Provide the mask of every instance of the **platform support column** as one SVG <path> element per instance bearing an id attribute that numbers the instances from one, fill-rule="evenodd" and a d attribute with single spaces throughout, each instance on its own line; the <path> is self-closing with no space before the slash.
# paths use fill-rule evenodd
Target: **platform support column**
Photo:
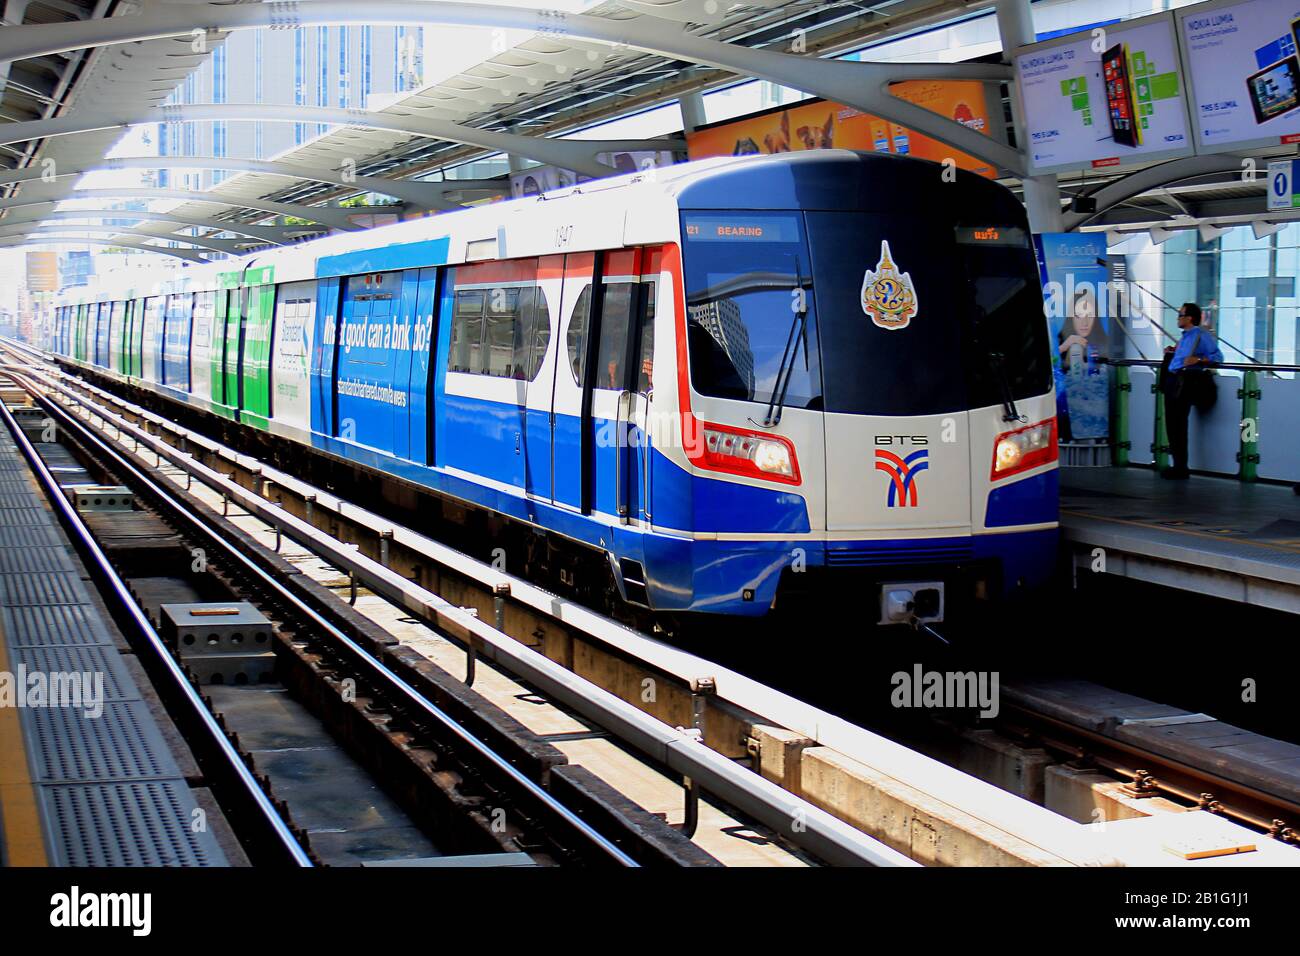
<path id="1" fill-rule="evenodd" d="M 1257 481 L 1260 457 L 1259 450 L 1259 404 L 1262 394 L 1259 383 L 1259 373 L 1253 370 L 1247 370 L 1243 372 L 1242 387 L 1237 391 L 1242 403 L 1242 415 L 1240 423 L 1241 444 L 1238 455 L 1239 467 L 1238 478 L 1242 481 Z"/>
<path id="2" fill-rule="evenodd" d="M 1065 232 L 1065 226 L 1059 186 L 1055 174 L 1022 177 L 1023 198 L 1031 231 L 1036 234 Z M 1036 36 L 1029 0 L 996 0 L 996 16 L 1004 62 L 1010 64 L 1016 50 L 1020 47 L 1035 42 Z M 1013 85 L 1011 96 L 1012 115 L 1018 148 L 1022 155 L 1026 155 L 1025 145 L 1028 141 L 1017 95 Z"/>
<path id="3" fill-rule="evenodd" d="M 689 133 L 707 124 L 707 116 L 702 94 L 697 91 L 693 91 L 681 95 L 678 99 L 678 104 L 681 114 L 684 132 Z"/>

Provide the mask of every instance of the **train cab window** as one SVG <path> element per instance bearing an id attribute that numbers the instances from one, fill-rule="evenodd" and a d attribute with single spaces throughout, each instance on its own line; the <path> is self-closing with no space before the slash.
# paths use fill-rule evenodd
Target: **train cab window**
<path id="1" fill-rule="evenodd" d="M 771 401 L 779 379 L 784 383 L 784 405 L 791 408 L 815 408 L 821 405 L 821 380 L 809 252 L 806 246 L 801 218 L 798 214 L 746 211 L 730 214 L 725 212 L 687 213 L 683 218 L 688 351 L 692 386 L 703 395 L 765 403 Z"/>

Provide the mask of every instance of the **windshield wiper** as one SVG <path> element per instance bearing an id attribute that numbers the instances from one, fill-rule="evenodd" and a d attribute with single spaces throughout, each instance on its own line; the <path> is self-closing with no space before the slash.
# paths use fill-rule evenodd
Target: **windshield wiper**
<path id="1" fill-rule="evenodd" d="M 797 277 L 794 281 L 793 289 L 798 289 L 800 293 L 798 300 L 799 307 L 795 309 L 784 350 L 773 384 L 772 395 L 762 422 L 756 422 L 752 418 L 748 419 L 751 423 L 762 428 L 772 428 L 780 423 L 785 403 L 785 398 L 794 368 L 794 359 L 798 352 L 798 345 L 805 337 L 807 310 L 806 295 L 804 291 L 806 284 L 802 277 Z"/>
<path id="2" fill-rule="evenodd" d="M 986 351 L 990 367 L 993 372 L 1002 395 L 1003 415 L 1003 421 L 1025 423 L 1028 419 L 1018 411 L 1011 386 L 1005 368 L 1005 357 L 1002 352 Z"/>
<path id="3" fill-rule="evenodd" d="M 1024 423 L 1028 420 L 1018 410 L 1009 378 L 1006 372 L 1004 353 L 988 348 L 984 343 L 982 333 L 983 324 L 988 314 L 987 310 L 977 305 L 977 316 L 974 328 L 975 342 L 986 358 L 1002 397 L 1003 421 Z"/>

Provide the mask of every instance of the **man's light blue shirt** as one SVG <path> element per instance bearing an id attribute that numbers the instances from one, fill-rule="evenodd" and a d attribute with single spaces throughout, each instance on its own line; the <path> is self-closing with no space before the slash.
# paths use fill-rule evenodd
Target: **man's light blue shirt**
<path id="1" fill-rule="evenodd" d="M 1170 361 L 1169 369 L 1172 373 L 1183 369 L 1186 358 L 1195 353 L 1203 362 L 1222 363 L 1224 359 L 1214 335 L 1199 326 L 1191 326 L 1183 332 Z"/>

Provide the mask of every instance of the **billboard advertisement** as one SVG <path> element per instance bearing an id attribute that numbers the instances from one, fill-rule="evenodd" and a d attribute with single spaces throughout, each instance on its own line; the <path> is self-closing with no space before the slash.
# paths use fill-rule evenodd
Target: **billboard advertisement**
<path id="1" fill-rule="evenodd" d="M 1047 233 L 1034 236 L 1045 293 L 1057 397 L 1058 427 L 1062 442 L 1109 437 L 1109 376 L 1104 359 L 1109 356 L 1111 339 L 1119 336 L 1108 307 L 1111 301 L 1105 233 Z"/>
<path id="2" fill-rule="evenodd" d="M 32 292 L 53 292 L 59 290 L 58 253 L 53 251 L 27 251 L 26 256 L 26 282 L 28 290 Z"/>
<path id="3" fill-rule="evenodd" d="M 690 160 L 729 155 L 764 154 L 822 148 L 841 148 L 908 155 L 938 162 L 951 157 L 960 168 L 994 179 L 997 173 L 992 164 L 956 150 L 942 142 L 886 120 L 834 102 L 813 100 L 702 128 L 686 134 Z M 978 81 L 907 81 L 891 85 L 892 94 L 989 135 L 990 122 L 984 96 L 984 85 Z"/>
<path id="4" fill-rule="evenodd" d="M 1014 59 L 1030 169 L 1035 174 L 1090 167 L 1099 168 L 1190 155 L 1193 151 L 1173 17 L 1168 13 L 1079 32 L 1022 48 Z"/>
<path id="5" fill-rule="evenodd" d="M 1300 0 L 1239 0 L 1192 6 L 1178 11 L 1178 23 L 1186 58 L 1197 148 L 1206 153 L 1243 148 L 1300 142 L 1300 61 L 1297 56 L 1300 27 Z"/>

